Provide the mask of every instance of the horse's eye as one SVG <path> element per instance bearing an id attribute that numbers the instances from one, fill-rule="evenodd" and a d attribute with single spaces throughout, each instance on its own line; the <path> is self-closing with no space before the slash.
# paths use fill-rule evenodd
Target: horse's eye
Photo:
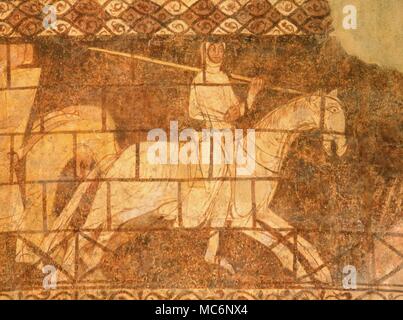
<path id="1" fill-rule="evenodd" d="M 338 112 L 339 110 L 337 107 L 333 106 L 334 107 L 330 107 L 328 110 L 329 112 L 334 113 Z"/>

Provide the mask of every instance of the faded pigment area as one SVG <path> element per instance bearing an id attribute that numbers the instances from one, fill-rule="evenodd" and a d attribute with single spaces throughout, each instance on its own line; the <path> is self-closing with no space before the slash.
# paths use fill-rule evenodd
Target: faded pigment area
<path id="1" fill-rule="evenodd" d="M 401 10 L 402 0 L 367 0 L 363 1 L 357 0 L 328 0 L 331 7 L 331 13 L 333 18 L 334 36 L 338 38 L 342 45 L 349 54 L 356 56 L 368 63 L 373 63 L 403 71 L 403 45 L 403 11 Z M 357 9 L 357 17 L 358 25 L 356 30 L 345 30 L 342 23 L 344 18 L 343 9 L 346 5 L 354 5 Z"/>

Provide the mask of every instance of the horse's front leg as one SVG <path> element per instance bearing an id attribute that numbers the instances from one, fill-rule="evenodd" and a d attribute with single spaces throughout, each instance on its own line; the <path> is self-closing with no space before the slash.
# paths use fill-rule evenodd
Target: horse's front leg
<path id="1" fill-rule="evenodd" d="M 329 270 L 325 265 L 315 247 L 301 236 L 297 235 L 296 240 L 296 245 L 294 242 L 294 237 L 289 237 L 292 228 L 286 221 L 269 209 L 267 209 L 267 213 L 258 215 L 261 227 L 265 230 L 257 231 L 254 235 L 253 232 L 245 233 L 268 247 L 272 245 L 266 241 L 262 241 L 262 239 L 266 239 L 261 235 L 263 234 L 279 242 L 279 245 L 272 249 L 272 250 L 279 258 L 283 265 L 290 270 L 296 253 L 298 256 L 297 271 L 297 276 L 303 279 L 308 277 L 307 270 L 310 274 L 310 276 L 324 283 L 332 283 L 332 278 Z M 278 229 L 290 229 L 290 231 L 278 231 Z M 294 254 L 294 247 L 296 251 Z"/>
<path id="2" fill-rule="evenodd" d="M 210 238 L 209 238 L 206 252 L 205 257 L 205 261 L 210 264 L 218 265 L 218 266 L 223 268 L 232 274 L 235 274 L 235 271 L 233 267 L 228 261 L 226 258 L 217 255 L 219 246 L 219 242 L 220 232 L 217 230 L 212 230 L 210 233 Z"/>

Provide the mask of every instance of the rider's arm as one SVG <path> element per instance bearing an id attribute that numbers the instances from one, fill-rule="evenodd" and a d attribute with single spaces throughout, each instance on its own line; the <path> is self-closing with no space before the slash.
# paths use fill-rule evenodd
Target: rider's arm
<path id="1" fill-rule="evenodd" d="M 190 118 L 200 120 L 204 120 L 201 108 L 198 103 L 197 101 L 196 92 L 196 88 L 195 84 L 192 84 L 191 87 L 190 91 L 189 104 L 189 114 Z"/>
<path id="2" fill-rule="evenodd" d="M 262 89 L 264 84 L 263 79 L 259 78 L 254 78 L 251 83 L 246 101 L 241 103 L 239 101 L 231 87 L 230 90 L 231 106 L 226 115 L 226 120 L 231 122 L 236 120 L 245 114 L 247 110 L 252 110 L 255 108 L 254 103 L 257 95 Z"/>

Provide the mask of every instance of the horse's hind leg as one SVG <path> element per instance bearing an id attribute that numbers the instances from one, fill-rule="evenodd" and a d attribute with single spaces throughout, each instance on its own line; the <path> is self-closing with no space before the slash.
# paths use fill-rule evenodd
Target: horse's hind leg
<path id="1" fill-rule="evenodd" d="M 118 231 L 108 231 L 104 226 L 99 230 L 84 232 L 80 232 L 79 244 L 80 272 L 81 274 L 89 272 L 99 280 L 103 278 L 102 272 L 93 272 L 99 264 L 106 253 L 115 254 L 116 250 L 130 241 L 133 237 L 133 232 L 124 232 L 138 230 L 141 232 L 154 228 L 169 227 L 168 222 L 163 219 L 160 212 L 157 209 L 140 215 L 129 220 L 118 228 Z M 63 265 L 74 265 L 75 253 L 72 246 L 68 253 L 65 255 Z"/>

